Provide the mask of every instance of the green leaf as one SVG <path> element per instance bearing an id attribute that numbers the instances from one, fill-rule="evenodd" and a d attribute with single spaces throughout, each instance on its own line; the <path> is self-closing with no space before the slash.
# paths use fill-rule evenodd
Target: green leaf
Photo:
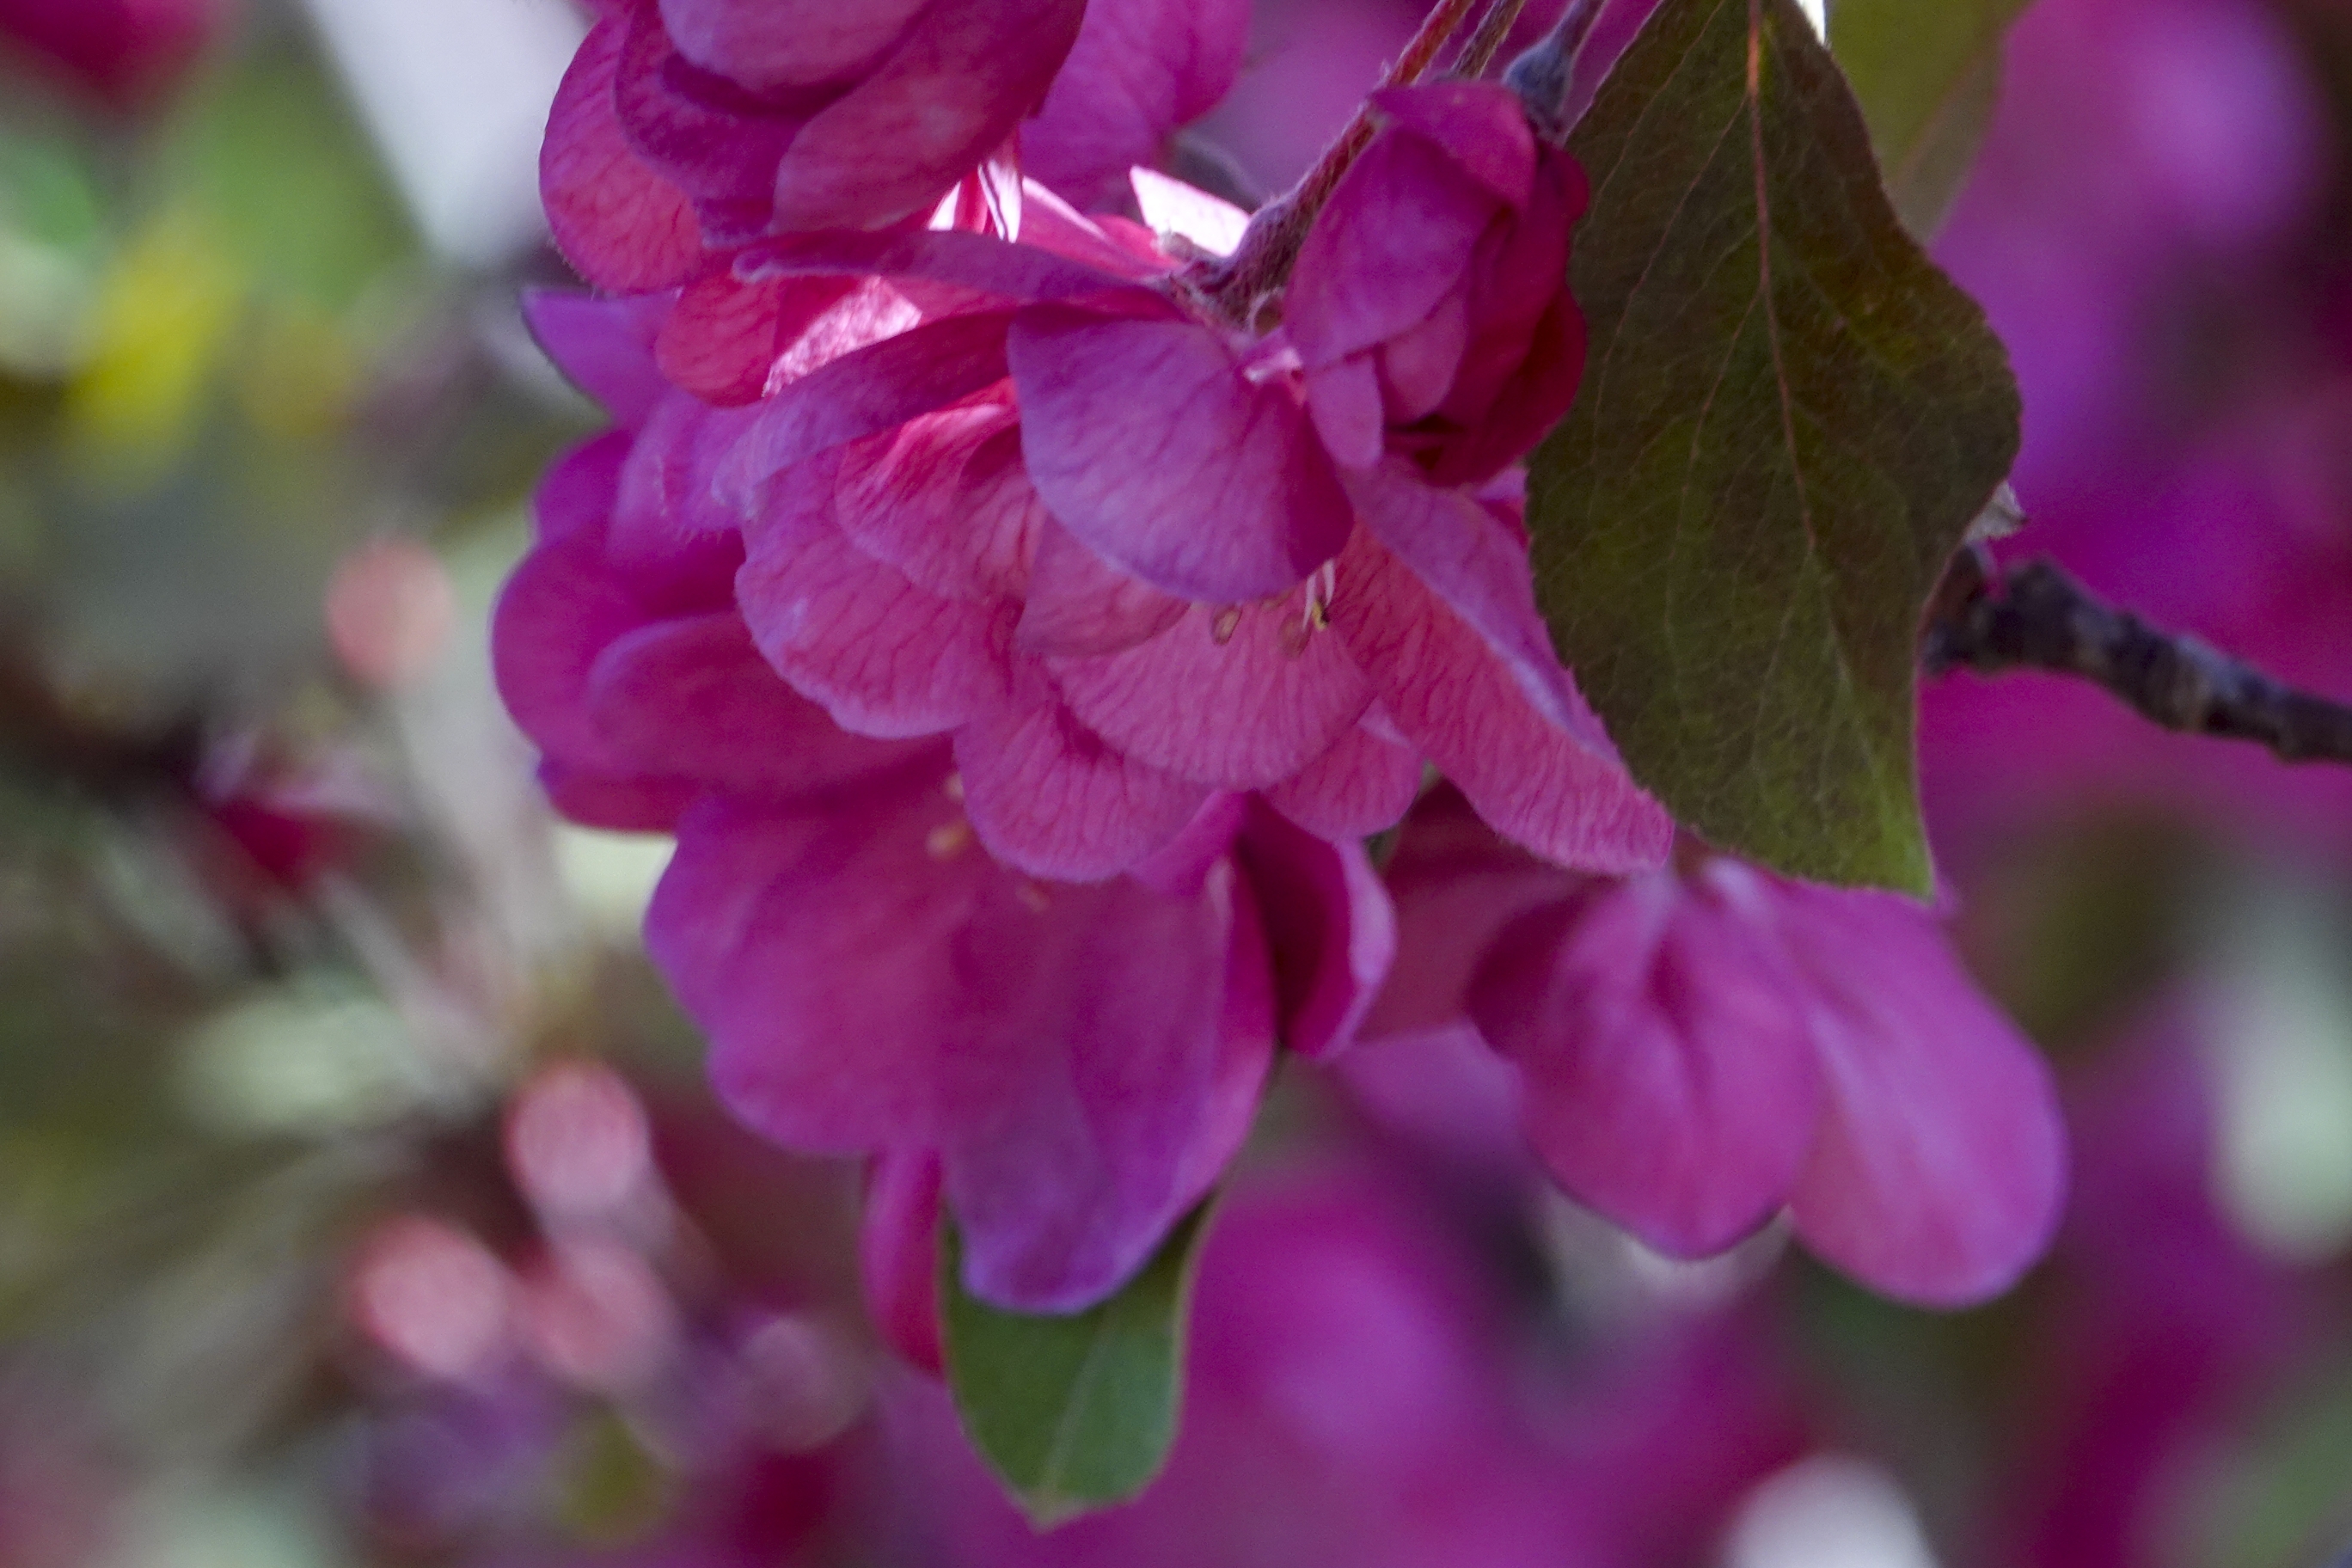
<path id="1" fill-rule="evenodd" d="M 964 1432 L 1032 1520 L 1042 1528 L 1133 1497 L 1160 1473 L 1175 1436 L 1181 1394 L 1183 1347 L 1192 1277 L 1209 1212 L 1206 1203 L 1178 1224 L 1151 1261 L 1118 1294 L 1092 1310 L 1068 1316 L 1031 1316 L 1004 1311 L 972 1298 L 961 1283 L 961 1247 L 952 1223 L 942 1226 L 942 1314 L 949 1383 Z"/>
<path id="2" fill-rule="evenodd" d="M 2002 39 L 2028 0 L 1837 0 L 1830 16 L 1831 46 L 1863 109 L 1889 195 L 1907 228 L 1923 240 L 1932 237 L 1963 186 L 1990 121 L 2000 91 Z"/>
<path id="3" fill-rule="evenodd" d="M 1591 327 L 1590 355 L 1577 405 L 1530 462 L 1529 518 L 1538 595 L 1557 643 L 1640 780 L 1705 838 L 1800 877 L 1927 893 L 1932 875 L 1915 791 L 1916 642 L 1925 599 L 1967 528 L 2008 473 L 2018 442 L 2019 400 L 2003 350 L 1975 305 L 1930 264 L 1898 223 L 1881 187 L 1860 111 L 1828 54 L 1791 0 L 1665 0 L 1604 84 L 1570 142 L 1593 181 L 1593 205 L 1578 237 L 1570 280 Z"/>

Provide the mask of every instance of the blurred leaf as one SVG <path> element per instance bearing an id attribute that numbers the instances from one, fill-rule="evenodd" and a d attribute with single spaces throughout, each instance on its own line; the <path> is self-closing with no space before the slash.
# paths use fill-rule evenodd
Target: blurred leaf
<path id="1" fill-rule="evenodd" d="M 338 314 L 348 312 L 391 268 L 415 257 L 415 238 L 372 148 L 322 63 L 307 53 L 284 47 L 247 58 L 215 83 L 187 127 L 175 176 L 175 192 L 198 205 L 259 289 Z"/>
<path id="2" fill-rule="evenodd" d="M 1175 1436 L 1181 1396 L 1183 1348 L 1191 1289 L 1209 1210 L 1205 1204 L 1178 1224 L 1147 1267 L 1111 1300 L 1079 1314 L 1054 1317 L 1012 1314 L 977 1300 L 961 1285 L 961 1248 L 952 1224 L 942 1226 L 942 1312 L 949 1384 L 966 1435 L 1040 1528 L 1131 1498 L 1152 1480 L 1164 1464 Z"/>
<path id="3" fill-rule="evenodd" d="M 97 192 L 86 164 L 63 142 L 0 135 L 0 370 L 42 378 L 58 375 L 73 364 L 80 353 L 102 246 L 102 217 Z"/>
<path id="4" fill-rule="evenodd" d="M 1863 109 L 1888 193 L 1906 226 L 1923 241 L 1932 237 L 1966 183 L 1996 106 L 2000 91 L 2002 38 L 2028 0 L 1838 0 L 1830 16 L 1831 46 Z"/>
<path id="5" fill-rule="evenodd" d="M 2019 400 L 2003 350 L 1975 305 L 1927 260 L 1886 205 L 1858 108 L 1808 21 L 1790 0 L 1665 0 L 1601 89 L 1572 141 L 1595 190 L 1570 274 L 1592 337 L 1579 401 L 1531 461 L 1528 513 L 1539 599 L 1559 647 L 1640 779 L 1684 822 L 1715 843 L 1801 877 L 1927 892 L 1932 879 L 1915 780 L 1916 639 L 1924 602 L 1964 531 L 2007 474 L 2018 443 Z"/>

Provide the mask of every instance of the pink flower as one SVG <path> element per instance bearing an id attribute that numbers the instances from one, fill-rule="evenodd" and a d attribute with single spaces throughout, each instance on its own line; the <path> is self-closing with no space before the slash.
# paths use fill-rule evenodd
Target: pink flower
<path id="1" fill-rule="evenodd" d="M 1188 306 L 1165 258 L 1131 224 L 1087 222 L 1033 185 L 1019 245 L 951 233 L 776 243 L 747 253 L 738 276 L 817 277 L 866 268 L 908 294 L 953 291 L 951 309 L 776 389 L 719 468 L 719 487 L 744 516 L 743 611 L 771 663 L 846 728 L 878 736 L 951 733 L 976 828 L 996 857 L 1036 875 L 1085 879 L 1116 873 L 1167 842 L 1214 791 L 1255 790 L 1318 834 L 1354 837 L 1391 825 L 1412 799 L 1424 759 L 1453 775 L 1492 822 L 1559 862 L 1614 871 L 1656 863 L 1671 831 L 1663 812 L 1633 785 L 1554 654 L 1533 603 L 1523 542 L 1508 500 L 1431 486 L 1408 466 L 1363 474 L 1343 489 L 1314 432 L 1281 339 L 1260 340 Z M 1175 201 L 1197 217 L 1211 199 L 1159 180 L 1142 186 L 1148 210 Z"/>
<path id="2" fill-rule="evenodd" d="M 24 50 L 118 108 L 133 108 L 174 82 L 224 24 L 226 0 L 0 0 L 0 38 Z"/>
<path id="3" fill-rule="evenodd" d="M 1929 1305 L 1970 1302 L 2003 1290 L 2046 1245 L 2063 1193 L 2063 1138 L 2047 1071 L 2037 1053 L 1976 991 L 1926 911 L 1893 895 L 1825 889 L 1782 879 L 1724 858 L 1613 881 L 1562 876 L 1463 834 L 1458 804 L 1424 806 L 1392 871 L 1409 968 L 1378 1006 L 1369 1032 L 1434 1027 L 1464 1014 L 1518 1071 L 1522 1123 L 1537 1155 L 1570 1194 L 1670 1255 L 1720 1251 L 1785 1209 L 1796 1234 L 1821 1256 L 1881 1291 Z M 1437 824 L 1438 841 L 1426 853 L 1411 847 L 1423 820 Z"/>
<path id="4" fill-rule="evenodd" d="M 1115 1289 L 1216 1177 L 1249 1125 L 1276 1034 L 1305 1056 L 1344 1046 L 1385 970 L 1393 938 L 1384 894 L 1358 846 L 1332 847 L 1236 795 L 1204 799 L 1139 874 L 1082 886 L 1046 883 L 995 862 L 976 844 L 950 747 L 936 739 L 868 740 L 841 730 L 761 660 L 730 597 L 743 547 L 734 532 L 700 529 L 664 488 L 698 462 L 698 425 L 724 416 L 655 386 L 646 364 L 659 319 L 632 306 L 540 302 L 542 337 L 635 426 L 594 440 L 552 470 L 540 496 L 541 538 L 501 598 L 493 637 L 500 688 L 519 722 L 543 748 L 549 790 L 566 815 L 604 826 L 675 829 L 679 846 L 648 916 L 647 948 L 713 1043 L 712 1072 L 729 1106 L 757 1130 L 795 1149 L 933 1159 L 967 1237 L 971 1288 L 1008 1306 L 1066 1310 Z"/>
<path id="5" fill-rule="evenodd" d="M 542 191 L 557 242 L 585 278 L 612 289 L 657 289 L 686 280 L 696 269 L 702 240 L 732 245 L 772 232 L 881 227 L 919 216 L 1004 144 L 1021 118 L 1035 110 L 1078 32 L 1084 0 L 890 0 L 846 8 L 792 0 L 612 0 L 576 57 L 556 100 L 541 157 Z"/>
<path id="6" fill-rule="evenodd" d="M 1139 876 L 1085 885 L 1043 883 L 997 865 L 973 841 L 940 759 L 787 812 L 714 796 L 689 812 L 648 921 L 647 946 L 715 1046 L 711 1068 L 722 1098 L 751 1125 L 792 1148 L 886 1154 L 883 1212 L 922 1226 L 928 1162 L 966 1237 L 966 1282 L 981 1297 L 1021 1310 L 1076 1310 L 1115 1290 L 1215 1181 L 1249 1127 L 1277 1035 L 1307 1055 L 1339 1047 L 1385 967 L 1390 934 L 1385 900 L 1357 850 L 1333 848 L 1236 801 L 1213 806 L 1180 850 Z M 920 1247 L 869 1261 L 886 1321 L 904 1321 L 887 1282 L 929 1267 Z"/>
<path id="7" fill-rule="evenodd" d="M 1302 360 L 1314 423 L 1334 458 L 1349 469 L 1373 468 L 1385 451 L 1406 457 L 1437 484 L 1481 482 L 1520 458 L 1565 414 L 1577 388 L 1586 350 L 1582 318 L 1566 286 L 1570 226 L 1587 205 L 1585 176 L 1569 154 L 1533 136 L 1516 96 L 1494 83 L 1451 82 L 1384 90 L 1370 100 L 1389 122 L 1347 173 L 1305 242 L 1285 307 L 1287 331 Z"/>

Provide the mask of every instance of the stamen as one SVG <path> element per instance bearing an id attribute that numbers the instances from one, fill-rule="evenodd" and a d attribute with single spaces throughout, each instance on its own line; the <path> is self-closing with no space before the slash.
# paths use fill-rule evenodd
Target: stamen
<path id="1" fill-rule="evenodd" d="M 927 835 L 925 843 L 928 852 L 935 858 L 941 860 L 952 859 L 973 842 L 973 832 L 968 820 L 960 816 L 937 826 Z"/>
<path id="2" fill-rule="evenodd" d="M 1237 631 L 1243 613 L 1241 606 L 1229 606 L 1218 614 L 1212 622 L 1212 640 L 1220 647 L 1228 645 Z"/>

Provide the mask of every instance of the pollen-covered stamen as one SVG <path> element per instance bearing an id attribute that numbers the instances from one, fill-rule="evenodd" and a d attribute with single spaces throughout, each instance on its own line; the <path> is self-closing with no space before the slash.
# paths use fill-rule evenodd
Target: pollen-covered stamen
<path id="1" fill-rule="evenodd" d="M 1302 656 L 1315 635 L 1329 626 L 1328 609 L 1336 591 L 1336 561 L 1328 561 L 1308 576 L 1299 591 L 1300 605 L 1297 617 L 1284 622 L 1280 641 L 1285 651 L 1292 657 Z"/>
<path id="2" fill-rule="evenodd" d="M 1239 628 L 1244 607 L 1236 605 L 1223 609 L 1212 621 L 1211 629 L 1212 639 L 1219 647 L 1228 646 Z"/>

